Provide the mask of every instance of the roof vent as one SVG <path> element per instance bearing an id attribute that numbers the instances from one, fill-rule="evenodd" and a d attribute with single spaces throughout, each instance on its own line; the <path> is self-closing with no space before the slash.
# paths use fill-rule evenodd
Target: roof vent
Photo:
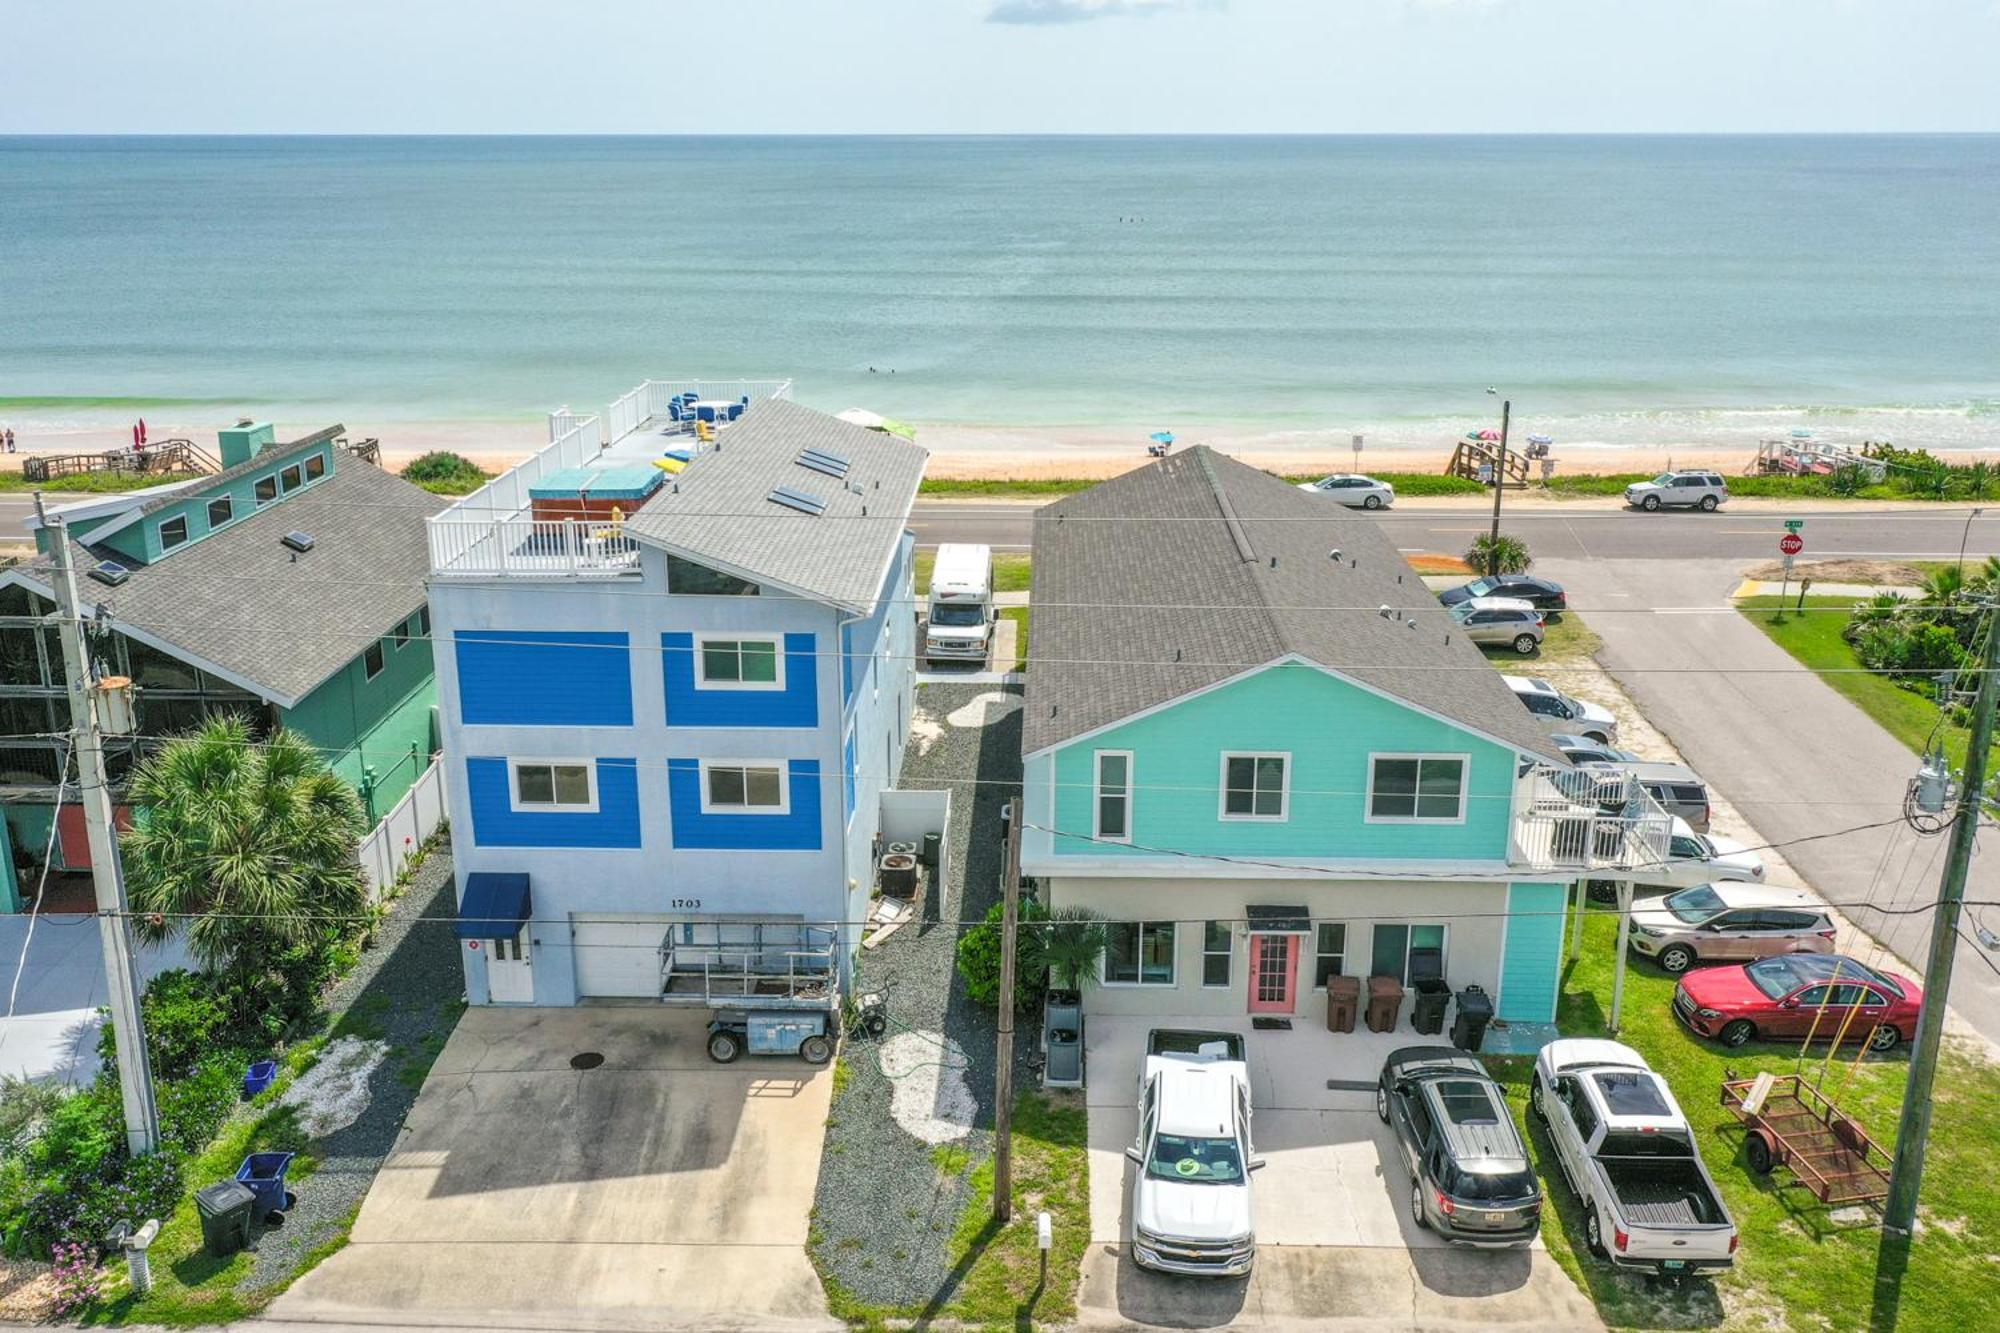
<path id="1" fill-rule="evenodd" d="M 314 539 L 308 534 L 302 531 L 293 531 L 285 534 L 281 539 L 281 544 L 295 552 L 307 552 L 314 548 Z"/>
<path id="2" fill-rule="evenodd" d="M 88 572 L 88 576 L 108 586 L 116 587 L 122 585 L 129 579 L 130 571 L 127 567 L 117 562 L 108 560 L 100 562 Z"/>
<path id="3" fill-rule="evenodd" d="M 1386 604 L 1384 604 L 1378 607 L 1378 615 L 1386 619 L 1394 619 L 1394 614 L 1393 608 Z"/>
<path id="4" fill-rule="evenodd" d="M 1342 552 L 1339 548 L 1335 548 L 1329 551 L 1329 559 L 1335 562 L 1339 562 L 1343 556 Z"/>
<path id="5" fill-rule="evenodd" d="M 845 456 L 816 448 L 803 449 L 795 461 L 808 469 L 836 478 L 845 478 L 851 466 L 850 460 Z"/>
<path id="6" fill-rule="evenodd" d="M 780 486 L 768 493 L 766 500 L 811 516 L 817 516 L 824 512 L 826 502 L 813 494 L 788 487 Z"/>

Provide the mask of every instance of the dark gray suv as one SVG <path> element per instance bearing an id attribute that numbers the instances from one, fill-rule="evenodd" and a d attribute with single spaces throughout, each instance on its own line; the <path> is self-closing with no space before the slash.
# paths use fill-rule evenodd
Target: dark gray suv
<path id="1" fill-rule="evenodd" d="M 1449 1241 L 1487 1247 L 1527 1245 L 1537 1235 L 1543 1193 L 1529 1162 L 1525 1143 L 1506 1106 L 1504 1094 L 1477 1059 L 1451 1046 L 1402 1047 L 1388 1056 L 1376 1088 L 1376 1114 L 1393 1128 L 1411 1177 L 1410 1214 L 1417 1227 L 1434 1230 Z"/>

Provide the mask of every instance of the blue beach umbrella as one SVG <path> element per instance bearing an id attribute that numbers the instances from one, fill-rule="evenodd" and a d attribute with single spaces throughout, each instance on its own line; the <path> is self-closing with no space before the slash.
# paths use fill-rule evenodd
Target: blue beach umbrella
<path id="1" fill-rule="evenodd" d="M 1553 444 L 1553 437 L 1545 434 L 1532 434 L 1527 437 L 1528 442 L 1532 444 Z"/>
<path id="2" fill-rule="evenodd" d="M 1172 444 L 1176 438 L 1171 431 L 1160 431 L 1152 434 L 1149 438 L 1156 442 L 1163 444 Z"/>

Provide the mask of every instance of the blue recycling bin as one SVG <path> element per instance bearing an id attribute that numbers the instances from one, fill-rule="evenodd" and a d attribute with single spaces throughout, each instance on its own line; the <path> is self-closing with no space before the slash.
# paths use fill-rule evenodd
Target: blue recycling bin
<path id="1" fill-rule="evenodd" d="M 295 1154 L 287 1152 L 261 1152 L 251 1154 L 245 1158 L 236 1175 L 237 1181 L 252 1192 L 256 1200 L 255 1215 L 260 1218 L 285 1211 L 291 1205 L 292 1197 L 286 1190 L 286 1171 Z"/>
<path id="2" fill-rule="evenodd" d="M 250 1064 L 243 1080 L 244 1097 L 253 1097 L 268 1088 L 274 1082 L 277 1070 L 277 1063 L 273 1060 L 262 1060 Z"/>

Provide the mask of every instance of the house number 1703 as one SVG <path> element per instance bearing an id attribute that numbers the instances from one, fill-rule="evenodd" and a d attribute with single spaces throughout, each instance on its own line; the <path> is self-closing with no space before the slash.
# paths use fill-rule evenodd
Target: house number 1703
<path id="1" fill-rule="evenodd" d="M 696 898 L 673 898 L 670 905 L 675 909 L 698 910 L 702 907 L 703 900 Z"/>

